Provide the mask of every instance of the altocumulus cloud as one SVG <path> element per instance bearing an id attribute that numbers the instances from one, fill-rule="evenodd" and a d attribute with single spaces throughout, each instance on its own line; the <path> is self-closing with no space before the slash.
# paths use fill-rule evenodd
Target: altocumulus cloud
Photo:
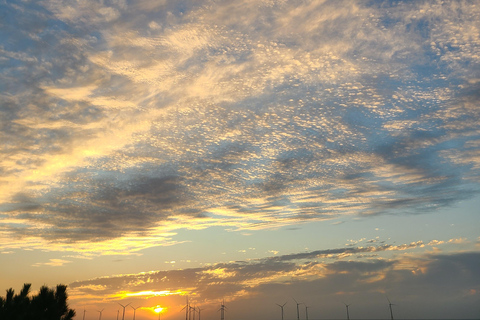
<path id="1" fill-rule="evenodd" d="M 1 40 L 0 115 L 0 205 L 2 238 L 19 241 L 0 241 L 2 247 L 42 246 L 45 241 L 57 240 L 51 249 L 90 251 L 103 250 L 109 241 L 121 238 L 125 252 L 173 242 L 172 237 L 179 228 L 235 227 L 241 229 L 268 228 L 347 215 L 371 215 L 426 211 L 451 204 L 478 193 L 480 129 L 478 99 L 480 72 L 480 10 L 475 2 L 352 2 L 347 4 L 329 1 L 195 1 L 83 2 L 55 0 L 36 3 L 1 3 Z M 140 238 L 157 239 L 139 244 Z"/>

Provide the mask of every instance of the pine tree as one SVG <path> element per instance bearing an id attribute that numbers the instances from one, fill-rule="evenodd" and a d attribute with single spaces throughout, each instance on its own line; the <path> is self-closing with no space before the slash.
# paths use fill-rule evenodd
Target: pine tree
<path id="1" fill-rule="evenodd" d="M 46 286 L 42 286 L 38 294 L 31 297 L 29 295 L 31 285 L 25 283 L 20 293 L 16 295 L 12 288 L 7 290 L 5 298 L 0 297 L 0 320 L 71 320 L 75 315 L 75 311 L 69 308 L 67 302 L 68 298 L 67 291 L 67 286 L 63 285 L 57 285 L 56 289 L 51 289 Z"/>

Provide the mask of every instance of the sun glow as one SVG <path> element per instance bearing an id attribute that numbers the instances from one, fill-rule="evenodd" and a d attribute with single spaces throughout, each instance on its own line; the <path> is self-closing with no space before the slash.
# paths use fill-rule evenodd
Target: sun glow
<path id="1" fill-rule="evenodd" d="M 173 291 L 173 292 L 168 290 L 165 290 L 161 291 L 151 291 L 131 292 L 126 292 L 121 294 L 123 294 L 127 297 L 136 296 L 159 296 L 178 295 L 184 295 L 185 293 L 180 290 Z"/>
<path id="2" fill-rule="evenodd" d="M 123 299 L 125 298 L 132 297 L 143 297 L 141 296 L 150 297 L 159 296 L 180 295 L 184 295 L 188 292 L 179 290 L 174 291 L 165 290 L 161 291 L 147 291 L 131 292 L 127 292 L 123 291 L 118 293 L 113 296 L 115 297 L 119 297 Z"/>
<path id="3" fill-rule="evenodd" d="M 154 310 L 156 313 L 160 313 L 166 308 L 164 308 L 160 306 L 156 306 L 155 308 L 154 306 Z"/>

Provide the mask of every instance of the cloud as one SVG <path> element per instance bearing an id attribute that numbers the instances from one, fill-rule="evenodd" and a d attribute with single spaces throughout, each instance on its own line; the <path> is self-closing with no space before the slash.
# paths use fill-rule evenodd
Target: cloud
<path id="1" fill-rule="evenodd" d="M 172 290 L 176 285 L 182 290 L 191 290 L 193 283 L 201 287 L 216 279 L 225 279 L 225 281 L 240 282 L 245 281 L 254 286 L 258 285 L 264 281 L 278 281 L 274 279 L 288 279 L 288 273 L 293 272 L 290 276 L 309 274 L 311 268 L 318 268 L 327 269 L 331 268 L 338 269 L 334 272 L 342 272 L 337 268 L 346 268 L 350 266 L 371 266 L 374 271 L 376 267 L 368 261 L 360 263 L 349 262 L 335 263 L 350 256 L 366 253 L 372 257 L 376 253 L 388 251 L 406 251 L 422 246 L 422 241 L 398 246 L 391 245 L 330 249 L 283 255 L 276 255 L 265 258 L 216 264 L 200 268 L 142 273 L 137 275 L 123 275 L 78 282 L 71 284 L 71 288 L 81 288 L 89 283 L 98 287 L 110 282 L 115 285 L 109 289 L 122 288 L 128 283 L 133 284 L 141 291 L 150 290 L 158 284 L 159 279 L 166 285 L 168 290 Z M 374 263 L 385 267 L 389 263 L 378 260 Z M 322 266 L 322 262 L 335 261 L 328 267 Z M 365 272 L 359 269 L 358 272 Z M 260 278 L 255 280 L 256 276 Z"/>
<path id="2" fill-rule="evenodd" d="M 180 228 L 200 229 L 216 226 L 239 230 L 286 227 L 303 222 L 354 216 L 430 212 L 478 194 L 479 155 L 478 92 L 479 8 L 472 3 L 399 3 L 382 6 L 357 2 L 348 5 L 327 1 L 247 1 L 191 2 L 155 1 L 98 3 L 57 0 L 33 4 L 1 4 L 9 19 L 4 23 L 6 40 L 0 48 L 6 66 L 0 76 L 0 84 L 7 89 L 0 96 L 0 134 L 2 141 L 0 167 L 0 210 L 7 219 L 0 222 L 3 237 L 19 240 L 14 244 L 2 240 L 2 248 L 57 242 L 56 249 L 85 251 L 91 241 L 90 250 L 99 252 L 118 238 L 127 253 L 146 247 L 176 243 L 171 237 Z"/>
<path id="3" fill-rule="evenodd" d="M 447 242 L 451 243 L 458 244 L 468 243 L 468 242 L 467 238 L 453 238 L 455 239 L 451 239 Z"/>
<path id="4" fill-rule="evenodd" d="M 56 267 L 60 267 L 63 266 L 68 263 L 69 263 L 73 262 L 71 261 L 60 259 L 49 259 L 49 262 L 40 263 L 36 263 L 31 266 L 37 267 L 46 266 Z"/>
<path id="5" fill-rule="evenodd" d="M 293 296 L 306 302 L 322 299 L 322 314 L 334 315 L 343 298 L 356 305 L 356 314 L 382 314 L 375 306 L 380 301 L 385 300 L 385 292 L 399 304 L 405 305 L 404 314 L 421 314 L 418 298 L 423 295 L 430 297 L 426 303 L 432 303 L 438 298 L 448 305 L 464 297 L 465 288 L 471 296 L 473 290 L 478 293 L 480 277 L 476 267 L 480 257 L 477 252 L 468 252 L 453 254 L 410 253 L 396 256 L 389 259 L 371 256 L 355 261 L 342 258 L 337 254 L 338 259 L 319 259 L 318 250 L 305 255 L 297 254 L 246 261 L 223 263 L 198 268 L 164 271 L 157 271 L 139 274 L 123 275 L 74 282 L 69 285 L 74 301 L 86 296 L 93 302 L 104 296 L 108 296 L 105 301 L 112 303 L 126 298 L 130 301 L 136 297 L 143 297 L 145 303 L 159 295 L 170 296 L 168 304 L 181 306 L 184 302 L 183 295 L 188 295 L 191 302 L 203 306 L 209 310 L 218 309 L 216 304 L 219 299 L 225 298 L 232 309 L 238 300 L 253 299 L 261 300 L 264 307 L 266 301 L 284 300 Z M 348 249 L 332 250 L 329 252 L 340 252 Z M 361 247 L 348 250 L 362 251 Z M 453 296 L 449 303 L 445 298 Z M 474 305 L 474 301 L 470 299 L 470 307 Z M 255 302 L 250 306 L 255 310 Z M 240 310 L 234 314 L 243 314 Z M 261 313 L 259 305 L 257 311 Z M 381 251 L 382 247 L 375 248 Z"/>

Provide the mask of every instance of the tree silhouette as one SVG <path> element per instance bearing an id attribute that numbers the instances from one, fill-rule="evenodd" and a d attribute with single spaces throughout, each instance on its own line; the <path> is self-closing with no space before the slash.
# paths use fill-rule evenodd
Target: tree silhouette
<path id="1" fill-rule="evenodd" d="M 63 285 L 57 285 L 56 289 L 51 289 L 46 286 L 42 286 L 38 294 L 31 297 L 29 295 L 31 284 L 25 284 L 19 294 L 15 295 L 13 288 L 7 289 L 5 298 L 0 297 L 0 320 L 71 320 L 75 315 L 75 311 L 69 308 L 67 302 L 68 297 L 67 292 L 67 286 Z"/>

